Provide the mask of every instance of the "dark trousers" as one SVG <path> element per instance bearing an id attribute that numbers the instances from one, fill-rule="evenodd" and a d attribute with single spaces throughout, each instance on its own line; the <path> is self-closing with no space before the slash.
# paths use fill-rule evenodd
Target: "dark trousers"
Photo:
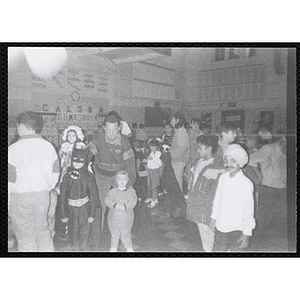
<path id="1" fill-rule="evenodd" d="M 258 209 L 255 215 L 256 223 L 256 227 L 253 233 L 253 240 L 255 239 L 259 241 L 263 244 L 261 250 L 286 251 L 288 250 L 287 227 L 287 190 L 283 189 L 273 188 L 264 186 L 260 186 L 259 193 Z"/>
<path id="2" fill-rule="evenodd" d="M 107 177 L 96 173 L 96 177 L 95 175 L 100 201 L 101 207 L 96 209 L 95 219 L 93 223 L 92 222 L 91 242 L 91 246 L 92 250 L 98 250 L 100 242 L 100 239 L 103 232 L 104 226 L 106 207 L 105 201 L 104 201 L 107 194 L 111 188 L 112 184 L 113 186 L 114 177 Z"/>
<path id="3" fill-rule="evenodd" d="M 89 202 L 80 207 L 69 206 L 68 209 L 69 224 L 68 229 L 68 236 L 72 250 L 75 251 L 87 251 L 88 249 L 89 238 L 90 236 L 91 225 L 88 220 L 90 213 L 90 206 Z"/>

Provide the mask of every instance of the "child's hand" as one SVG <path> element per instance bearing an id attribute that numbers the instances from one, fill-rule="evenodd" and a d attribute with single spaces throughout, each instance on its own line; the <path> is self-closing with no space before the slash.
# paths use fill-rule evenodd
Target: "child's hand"
<path id="1" fill-rule="evenodd" d="M 189 195 L 187 194 L 184 195 L 185 200 L 188 200 L 189 199 Z"/>
<path id="2" fill-rule="evenodd" d="M 65 219 L 61 219 L 61 221 L 64 223 L 66 223 L 70 220 L 67 218 L 63 218 Z"/>
<path id="3" fill-rule="evenodd" d="M 94 218 L 90 217 L 88 219 L 88 223 L 92 223 L 94 220 Z"/>
<path id="4" fill-rule="evenodd" d="M 210 224 L 209 223 L 210 228 L 215 229 L 216 227 L 215 223 L 216 225 L 216 220 L 215 219 L 211 219 Z"/>
<path id="5" fill-rule="evenodd" d="M 246 248 L 249 244 L 250 236 L 246 235 L 243 234 L 237 241 L 237 243 L 240 243 L 241 241 L 241 246 L 240 244 L 239 248 L 243 249 L 241 248 Z"/>
<path id="6" fill-rule="evenodd" d="M 125 211 L 125 206 L 122 204 L 116 204 L 116 210 L 123 211 Z"/>

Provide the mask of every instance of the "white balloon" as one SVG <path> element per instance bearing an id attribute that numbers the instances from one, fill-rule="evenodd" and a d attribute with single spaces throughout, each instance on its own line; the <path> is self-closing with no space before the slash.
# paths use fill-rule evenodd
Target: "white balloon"
<path id="1" fill-rule="evenodd" d="M 28 63 L 33 73 L 37 76 L 46 79 L 55 75 L 60 71 L 67 61 L 68 57 L 65 48 L 53 47 L 27 47 L 23 48 Z"/>

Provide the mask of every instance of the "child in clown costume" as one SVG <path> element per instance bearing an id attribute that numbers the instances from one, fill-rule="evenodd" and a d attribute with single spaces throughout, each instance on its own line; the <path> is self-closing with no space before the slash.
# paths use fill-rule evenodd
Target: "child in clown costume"
<path id="1" fill-rule="evenodd" d="M 80 127 L 72 125 L 65 129 L 63 133 L 62 139 L 65 141 L 61 146 L 60 151 L 59 149 L 59 154 L 61 166 L 61 171 L 60 178 L 58 186 L 56 190 L 59 195 L 60 191 L 60 185 L 62 181 L 67 169 L 71 164 L 72 151 L 76 143 L 76 148 L 81 149 L 85 148 L 87 146 L 83 143 L 84 137 L 84 135 Z"/>

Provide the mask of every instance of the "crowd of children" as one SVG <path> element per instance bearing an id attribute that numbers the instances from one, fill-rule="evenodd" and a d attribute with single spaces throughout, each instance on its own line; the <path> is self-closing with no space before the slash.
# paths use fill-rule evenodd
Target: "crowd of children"
<path id="1" fill-rule="evenodd" d="M 275 220 L 280 220 L 286 231 L 286 147 L 284 133 L 276 140 L 268 130 L 262 128 L 258 134 L 243 135 L 241 130 L 235 123 L 229 122 L 221 123 L 212 135 L 210 125 L 197 118 L 192 118 L 188 124 L 180 113 L 174 114 L 169 122 L 165 123 L 163 136 L 148 138 L 144 124 L 133 123 L 129 134 L 127 129 L 127 138 L 120 133 L 126 127 L 118 114 L 111 112 L 104 127 L 106 135 L 103 141 L 108 145 L 107 155 L 111 155 L 112 147 L 116 147 L 116 158 L 123 149 L 123 141 L 127 145 L 118 169 L 102 172 L 101 168 L 115 168 L 114 162 L 110 167 L 107 161 L 100 162 L 103 156 L 102 149 L 96 142 L 86 145 L 84 134 L 79 126 L 70 126 L 64 130 L 62 138 L 63 142 L 56 158 L 52 154 L 51 162 L 60 160 L 60 174 L 55 183 L 48 183 L 45 193 L 49 194 L 47 221 L 49 233 L 53 240 L 55 233 L 55 217 L 57 212 L 61 223 L 65 225 L 68 241 L 73 251 L 88 251 L 93 238 L 97 232 L 92 228 L 103 226 L 105 206 L 109 208 L 107 222 L 111 235 L 110 252 L 117 252 L 120 237 L 128 253 L 134 251 L 131 238 L 131 230 L 134 219 L 134 208 L 138 200 L 147 203 L 148 208 L 153 209 L 160 201 L 160 195 L 166 201 L 165 212 L 167 216 L 176 218 L 182 216 L 197 224 L 203 248 L 206 252 L 247 251 L 253 231 L 257 225 L 260 230 L 269 230 L 270 224 L 276 227 Z M 22 186 L 26 174 L 17 158 L 17 151 L 22 152 L 21 143 L 32 137 L 42 138 L 35 133 L 36 126 L 34 113 L 18 117 L 18 132 L 21 138 L 9 147 L 9 182 L 12 189 L 8 199 L 14 199 L 10 205 L 9 217 L 13 220 L 14 233 L 19 244 L 19 251 L 30 251 L 34 250 L 53 251 L 53 244 L 38 246 L 26 245 L 26 239 L 30 239 L 21 229 L 24 220 L 22 220 L 18 195 L 23 193 Z M 122 161 L 130 160 L 135 157 L 137 178 L 133 186 L 131 171 L 120 170 Z M 101 184 L 106 180 L 109 184 L 104 194 Z M 95 173 L 91 160 L 97 154 Z M 11 230 L 8 235 L 11 242 L 13 234 Z M 32 173 L 28 174 L 34 178 L 38 175 Z M 53 152 L 47 143 L 48 151 Z M 271 198 L 277 199 L 274 204 Z M 34 230 L 30 229 L 31 236 Z M 40 167 L 35 163 L 35 168 Z"/>

